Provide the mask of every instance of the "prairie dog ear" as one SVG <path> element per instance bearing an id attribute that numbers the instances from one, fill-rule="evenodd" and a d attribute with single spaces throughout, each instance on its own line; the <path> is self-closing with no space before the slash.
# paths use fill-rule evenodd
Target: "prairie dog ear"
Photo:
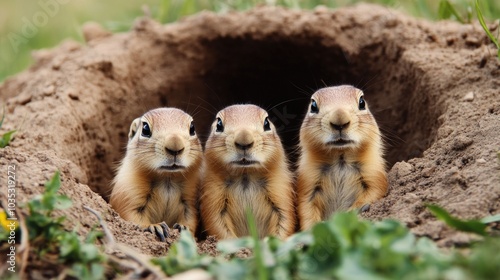
<path id="1" fill-rule="evenodd" d="M 128 138 L 129 136 L 129 141 L 134 137 L 139 127 L 140 127 L 141 117 L 137 118 L 131 123 L 131 125 L 129 131 Z"/>

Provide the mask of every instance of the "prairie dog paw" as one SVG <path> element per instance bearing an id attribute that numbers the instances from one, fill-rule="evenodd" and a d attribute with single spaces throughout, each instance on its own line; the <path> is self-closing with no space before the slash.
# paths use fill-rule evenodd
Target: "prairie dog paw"
<path id="1" fill-rule="evenodd" d="M 370 204 L 366 204 L 364 205 L 360 208 L 359 213 L 363 213 L 369 211 L 370 209 Z"/>
<path id="2" fill-rule="evenodd" d="M 162 242 L 165 242 L 166 241 L 166 237 L 169 237 L 170 228 L 168 226 L 165 222 L 161 222 L 161 223 L 152 224 L 148 226 L 143 230 L 148 231 L 158 236 Z M 175 229 L 175 224 L 174 227 Z"/>
<path id="3" fill-rule="evenodd" d="M 173 225 L 173 228 L 178 230 L 180 232 L 183 230 L 188 230 L 188 228 L 186 226 L 176 223 Z"/>

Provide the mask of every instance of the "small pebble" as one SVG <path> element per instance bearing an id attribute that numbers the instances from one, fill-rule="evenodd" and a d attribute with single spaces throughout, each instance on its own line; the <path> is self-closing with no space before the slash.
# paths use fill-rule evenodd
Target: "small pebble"
<path id="1" fill-rule="evenodd" d="M 485 159 L 484 158 L 480 158 L 475 161 L 480 164 L 484 164 L 487 163 Z"/>
<path id="2" fill-rule="evenodd" d="M 463 98 L 464 101 L 466 101 L 470 102 L 474 100 L 474 92 L 472 91 L 470 92 L 468 92 Z"/>
<path id="3" fill-rule="evenodd" d="M 55 93 L 55 89 L 54 85 L 49 85 L 44 88 L 43 93 L 45 96 L 49 96 Z"/>
<path id="4" fill-rule="evenodd" d="M 25 105 L 32 101 L 32 95 L 26 92 L 24 93 L 23 93 L 18 96 L 17 95 L 17 100 L 18 104 L 23 105 Z"/>
<path id="5" fill-rule="evenodd" d="M 402 161 L 403 162 L 399 162 L 394 165 L 397 169 L 396 168 L 398 176 L 399 177 L 403 177 L 412 173 L 413 171 L 413 165 L 410 164 L 406 162 Z"/>
<path id="6" fill-rule="evenodd" d="M 470 138 L 466 136 L 459 136 L 455 138 L 453 143 L 452 145 L 452 149 L 458 151 L 463 150 L 469 146 L 473 143 L 473 139 Z"/>
<path id="7" fill-rule="evenodd" d="M 426 178 L 432 177 L 431 176 L 434 172 L 436 168 L 434 165 L 433 167 L 427 168 L 426 167 L 423 171 L 422 169 L 422 176 Z"/>

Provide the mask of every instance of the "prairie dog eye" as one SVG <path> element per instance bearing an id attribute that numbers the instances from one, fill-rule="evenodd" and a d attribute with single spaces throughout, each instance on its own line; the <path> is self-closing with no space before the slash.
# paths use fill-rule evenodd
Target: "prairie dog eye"
<path id="1" fill-rule="evenodd" d="M 216 121 L 216 132 L 223 132 L 224 130 L 224 126 L 222 120 L 219 118 L 217 118 Z"/>
<path id="2" fill-rule="evenodd" d="M 144 137 L 149 138 L 153 135 L 152 134 L 149 124 L 147 122 L 143 122 L 142 125 L 142 130 L 141 135 Z"/>
<path id="3" fill-rule="evenodd" d="M 315 113 L 315 114 L 319 113 L 319 108 L 316 101 L 313 98 L 311 101 L 310 111 L 311 113 Z"/>
<path id="4" fill-rule="evenodd" d="M 189 129 L 190 135 L 190 136 L 194 136 L 195 134 L 195 129 L 194 122 L 191 122 L 190 127 L 190 131 Z"/>
<path id="5" fill-rule="evenodd" d="M 359 99 L 358 106 L 359 110 L 365 110 L 366 108 L 366 103 L 362 95 Z"/>
<path id="6" fill-rule="evenodd" d="M 264 121 L 264 131 L 270 131 L 271 129 L 270 123 L 268 119 L 268 117 L 266 117 Z"/>

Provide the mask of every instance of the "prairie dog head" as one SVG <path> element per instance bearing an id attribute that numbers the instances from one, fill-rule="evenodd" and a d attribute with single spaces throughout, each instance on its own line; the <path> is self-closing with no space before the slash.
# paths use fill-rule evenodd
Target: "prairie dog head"
<path id="1" fill-rule="evenodd" d="M 149 111 L 142 116 L 134 120 L 130 126 L 129 137 L 127 148 L 127 158 L 131 158 L 137 166 L 154 172 L 179 173 L 185 171 L 200 162 L 202 154 L 202 149 L 196 133 L 192 117 L 180 109 L 172 108 L 160 108 Z"/>
<path id="2" fill-rule="evenodd" d="M 235 171 L 268 169 L 268 166 L 275 160 L 280 160 L 280 157 L 284 154 L 280 139 L 274 126 L 268 118 L 268 113 L 263 109 L 254 105 L 232 105 L 224 109 L 217 113 L 216 118 L 211 128 L 211 132 L 206 144 L 205 153 L 208 163 L 229 170 Z"/>
<path id="3" fill-rule="evenodd" d="M 349 149 L 356 149 L 370 142 L 376 145 L 380 145 L 380 133 L 374 117 L 370 112 L 367 104 L 364 99 L 364 94 L 361 90 L 351 86 L 337 86 L 324 88 L 317 91 L 312 95 L 308 110 L 301 127 L 300 136 L 301 145 L 305 145 L 323 151 L 327 151 Z"/>

